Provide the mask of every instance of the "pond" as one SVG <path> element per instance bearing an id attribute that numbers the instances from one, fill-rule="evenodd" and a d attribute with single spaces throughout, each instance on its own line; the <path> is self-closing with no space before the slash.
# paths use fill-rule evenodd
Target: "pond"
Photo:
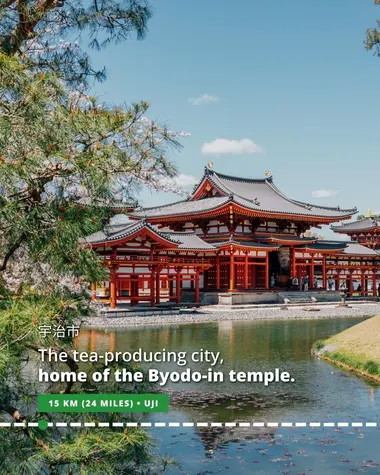
<path id="1" fill-rule="evenodd" d="M 314 341 L 339 332 L 359 322 L 359 319 L 347 319 L 260 321 L 224 321 L 205 324 L 119 329 L 105 331 L 84 329 L 81 333 L 77 349 L 85 351 L 135 351 L 141 348 L 150 351 L 173 350 L 190 352 L 202 349 L 221 353 L 224 363 L 217 368 L 227 374 L 230 370 L 241 371 L 272 371 L 275 367 L 290 373 L 295 382 L 273 384 L 266 387 L 257 383 L 209 383 L 205 381 L 198 383 L 169 383 L 164 389 L 172 395 L 170 413 L 156 414 L 143 420 L 161 422 L 349 422 L 378 422 L 380 403 L 380 389 L 366 381 L 311 356 L 310 350 Z M 264 474 L 279 473 L 290 474 L 323 473 L 334 474 L 359 472 L 380 473 L 379 437 L 380 428 L 364 427 L 321 427 L 227 427 L 168 427 L 151 429 L 160 453 L 173 458 L 180 464 L 180 468 L 171 468 L 168 473 L 203 474 L 222 473 L 245 474 Z M 179 370 L 175 363 L 154 364 L 155 368 L 166 371 Z M 207 371 L 209 363 L 190 363 L 186 368 Z"/>

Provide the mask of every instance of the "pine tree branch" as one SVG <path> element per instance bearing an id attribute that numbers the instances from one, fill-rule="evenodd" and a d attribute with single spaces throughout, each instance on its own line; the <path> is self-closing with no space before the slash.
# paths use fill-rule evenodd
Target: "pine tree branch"
<path id="1" fill-rule="evenodd" d="M 6 270 L 9 261 L 14 254 L 20 247 L 26 238 L 26 234 L 22 233 L 19 238 L 15 242 L 9 249 L 5 255 L 3 259 L 2 265 L 0 267 L 0 272 L 2 272 Z"/>
<path id="2" fill-rule="evenodd" d="M 14 421 L 18 423 L 22 423 L 26 421 L 26 416 L 20 412 L 17 408 L 12 405 L 8 404 L 4 404 L 0 405 L 0 410 L 1 410 L 7 413 L 12 417 Z M 23 428 L 23 432 L 30 438 L 30 434 L 27 427 L 25 425 Z"/>
<path id="3" fill-rule="evenodd" d="M 12 55 L 16 54 L 19 50 L 23 42 L 33 37 L 35 28 L 38 24 L 46 15 L 49 11 L 55 7 L 63 6 L 63 2 L 59 4 L 55 0 L 37 1 L 31 8 L 25 0 L 17 0 L 19 1 L 15 4 L 19 14 L 19 22 L 11 33 L 6 37 L 5 37 L 0 45 L 2 50 L 6 52 L 7 54 Z M 34 15 L 31 14 L 31 10 L 34 11 Z"/>
<path id="4" fill-rule="evenodd" d="M 75 361 L 69 354 L 66 350 L 57 346 L 49 347 L 59 355 L 62 353 L 65 353 L 67 357 L 66 363 L 72 372 L 76 372 L 79 368 L 79 367 Z M 71 390 L 74 384 L 74 382 L 70 381 L 72 382 L 68 382 L 65 389 L 62 393 L 67 394 L 71 393 Z M 27 344 L 26 347 L 31 349 L 37 352 L 42 348 L 38 346 L 31 344 Z"/>

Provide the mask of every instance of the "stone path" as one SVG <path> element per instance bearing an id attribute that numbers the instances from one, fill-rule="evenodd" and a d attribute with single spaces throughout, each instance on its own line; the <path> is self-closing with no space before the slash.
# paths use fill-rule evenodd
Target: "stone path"
<path id="1" fill-rule="evenodd" d="M 253 320 L 272 319 L 276 320 L 285 319 L 310 319 L 368 317 L 380 315 L 380 303 L 356 304 L 350 302 L 349 307 L 339 307 L 335 304 L 327 305 L 280 307 L 253 307 L 240 309 L 230 308 L 226 309 L 213 307 L 212 309 L 202 308 L 195 309 L 190 313 L 147 316 L 136 316 L 117 318 L 106 318 L 102 317 L 86 318 L 83 325 L 95 328 L 140 326 L 151 325 L 171 325 L 225 321 L 240 320 Z"/>

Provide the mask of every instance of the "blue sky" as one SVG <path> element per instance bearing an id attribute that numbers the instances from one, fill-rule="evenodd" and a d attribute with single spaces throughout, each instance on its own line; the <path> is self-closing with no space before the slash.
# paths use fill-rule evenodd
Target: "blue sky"
<path id="1" fill-rule="evenodd" d="M 380 211 L 379 185 L 380 169 L 379 153 L 380 147 L 379 119 L 380 105 L 380 59 L 365 50 L 363 44 L 366 28 L 374 26 L 380 15 L 380 7 L 375 7 L 372 0 L 322 0 L 316 1 L 294 0 L 236 0 L 230 3 L 224 0 L 190 1 L 166 0 L 153 2 L 155 13 L 149 24 L 149 33 L 144 41 L 133 40 L 114 46 L 94 55 L 96 66 L 106 65 L 109 79 L 103 84 L 96 85 L 95 90 L 105 101 L 115 104 L 144 100 L 151 102 L 149 118 L 168 123 L 172 129 L 192 134 L 182 141 L 184 149 L 172 156 L 186 184 L 200 178 L 207 163 L 213 160 L 215 169 L 223 173 L 242 176 L 263 177 L 266 169 L 271 171 L 276 185 L 289 197 L 326 206 L 357 207 L 361 213 Z M 143 191 L 140 197 L 143 205 L 150 206 L 181 199 L 171 193 L 159 194 Z M 204 151 L 220 153 L 216 155 L 202 153 L 202 146 Z"/>

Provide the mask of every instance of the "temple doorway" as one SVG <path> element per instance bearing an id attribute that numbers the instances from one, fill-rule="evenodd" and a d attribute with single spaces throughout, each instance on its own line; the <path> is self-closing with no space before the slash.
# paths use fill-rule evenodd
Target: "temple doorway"
<path id="1" fill-rule="evenodd" d="M 290 252 L 289 248 L 285 247 L 281 247 L 278 251 L 273 251 L 269 253 L 269 274 L 270 278 L 274 274 L 276 281 L 275 287 L 283 288 L 287 287 L 290 280 L 290 264 L 289 266 L 290 258 Z"/>

